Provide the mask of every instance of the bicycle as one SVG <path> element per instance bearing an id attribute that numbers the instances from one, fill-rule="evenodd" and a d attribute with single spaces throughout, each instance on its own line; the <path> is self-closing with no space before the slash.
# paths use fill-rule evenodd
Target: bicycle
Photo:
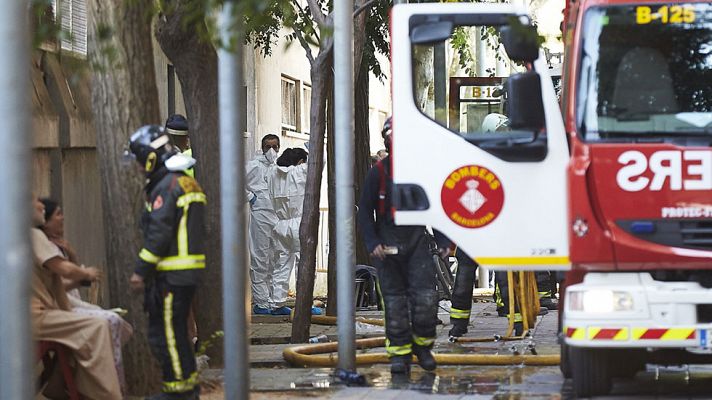
<path id="1" fill-rule="evenodd" d="M 440 252 L 434 237 L 431 233 L 426 230 L 426 234 L 429 238 L 429 248 L 433 262 L 435 266 L 436 276 L 436 287 L 439 297 L 439 301 L 446 300 L 451 300 L 454 283 L 454 274 L 450 267 L 450 265 L 446 260 L 441 257 Z"/>

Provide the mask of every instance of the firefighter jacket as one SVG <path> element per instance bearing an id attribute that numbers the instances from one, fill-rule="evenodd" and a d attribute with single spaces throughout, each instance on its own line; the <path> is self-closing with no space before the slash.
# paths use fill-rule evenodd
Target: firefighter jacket
<path id="1" fill-rule="evenodd" d="M 145 189 L 146 197 L 146 206 L 141 217 L 141 228 L 143 232 L 143 247 L 140 251 L 135 272 L 145 279 L 154 277 L 172 285 L 183 286 L 195 285 L 199 283 L 200 271 L 205 268 L 205 230 L 204 219 L 206 203 L 206 197 L 198 183 L 191 177 L 182 172 L 171 172 L 163 168 L 152 174 Z"/>
<path id="2" fill-rule="evenodd" d="M 388 244 L 383 232 L 394 230 L 413 230 L 425 232 L 424 227 L 420 226 L 395 226 L 393 215 L 393 206 L 392 202 L 393 184 L 391 173 L 390 154 L 370 169 L 365 180 L 358 206 L 357 219 L 358 226 L 367 249 L 370 254 L 379 244 Z M 436 230 L 433 235 L 438 246 L 444 248 L 450 245 L 449 239 Z"/>

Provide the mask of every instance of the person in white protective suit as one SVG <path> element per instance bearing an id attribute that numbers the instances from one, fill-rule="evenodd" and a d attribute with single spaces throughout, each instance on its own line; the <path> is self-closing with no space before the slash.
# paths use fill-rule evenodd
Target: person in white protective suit
<path id="1" fill-rule="evenodd" d="M 272 169 L 276 168 L 275 163 L 280 146 L 279 137 L 273 134 L 268 134 L 261 139 L 262 154 L 246 164 L 246 185 L 251 211 L 251 217 L 249 227 L 251 261 L 250 270 L 253 308 L 253 314 L 270 314 L 275 305 L 272 298 L 272 277 L 276 259 L 273 232 L 278 220 L 269 195 L 269 186 L 268 179 L 271 173 Z"/>
<path id="2" fill-rule="evenodd" d="M 276 168 L 272 169 L 268 180 L 271 200 L 278 220 L 274 230 L 274 240 L 277 257 L 277 261 L 272 278 L 272 291 L 275 307 L 271 312 L 275 315 L 289 315 L 292 310 L 284 304 L 287 299 L 290 276 L 294 267 L 298 263 L 300 252 L 299 230 L 302 216 L 307 174 L 307 162 L 308 152 L 301 148 L 287 148 L 278 160 Z M 318 308 L 312 306 L 312 314 L 319 315 L 322 311 Z"/>

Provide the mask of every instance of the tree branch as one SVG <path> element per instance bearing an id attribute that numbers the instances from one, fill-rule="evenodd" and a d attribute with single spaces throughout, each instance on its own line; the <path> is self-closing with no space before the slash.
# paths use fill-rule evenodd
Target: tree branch
<path id="1" fill-rule="evenodd" d="M 307 15 L 308 15 L 304 9 L 302 7 L 297 1 L 294 1 L 293 4 L 295 6 L 299 9 L 299 12 L 306 16 Z M 316 42 L 319 43 L 321 42 L 321 39 L 316 28 L 315 30 L 312 24 L 312 30 L 313 28 L 315 39 L 316 37 Z"/>
<path id="2" fill-rule="evenodd" d="M 368 1 L 356 9 L 353 14 L 353 18 L 359 17 L 358 16 L 359 14 L 369 8 L 372 4 L 376 2 L 376 0 L 370 0 Z"/>
<path id="3" fill-rule="evenodd" d="M 319 26 L 326 26 L 326 17 L 321 10 L 321 8 L 317 0 L 307 0 L 308 5 L 312 16 Z"/>
<path id="4" fill-rule="evenodd" d="M 314 63 L 314 57 L 311 48 L 309 44 L 305 39 L 300 31 L 296 29 L 292 29 L 295 34 L 301 45 L 304 49 L 307 57 L 311 65 L 315 64 Z"/>

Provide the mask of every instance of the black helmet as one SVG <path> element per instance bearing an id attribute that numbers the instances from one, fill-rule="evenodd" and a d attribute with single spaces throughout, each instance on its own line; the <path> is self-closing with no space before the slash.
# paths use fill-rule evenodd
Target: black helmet
<path id="1" fill-rule="evenodd" d="M 130 152 L 138 163 L 143 166 L 147 176 L 154 171 L 166 161 L 170 157 L 174 154 L 173 149 L 169 142 L 169 138 L 164 128 L 158 125 L 145 125 L 140 128 L 131 135 L 129 143 Z"/>

